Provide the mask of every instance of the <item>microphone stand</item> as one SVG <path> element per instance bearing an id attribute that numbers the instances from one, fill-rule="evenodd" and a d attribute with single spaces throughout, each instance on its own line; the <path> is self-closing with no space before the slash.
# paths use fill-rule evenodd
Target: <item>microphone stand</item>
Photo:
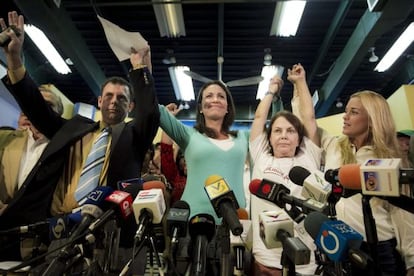
<path id="1" fill-rule="evenodd" d="M 155 254 L 155 258 L 158 268 L 158 272 L 160 276 L 164 276 L 164 269 L 160 258 L 159 253 L 155 245 L 155 241 L 153 230 L 152 228 L 148 233 L 144 233 L 144 236 L 136 250 L 133 250 L 136 252 L 133 252 L 132 257 L 123 268 L 120 273 L 119 275 L 128 275 L 128 272 L 131 268 L 133 271 L 134 267 L 134 260 L 136 256 L 137 256 L 144 246 L 144 245 L 148 247 L 150 251 L 149 250 L 150 256 L 150 261 L 151 275 L 153 274 L 152 269 L 153 271 L 153 259 Z M 133 242 L 135 243 L 138 241 L 136 240 Z"/>
<path id="2" fill-rule="evenodd" d="M 370 203 L 371 196 L 367 195 L 362 195 L 362 209 L 365 229 L 367 242 L 369 248 L 370 254 L 373 260 L 375 272 L 375 275 L 381 275 L 382 273 L 380 268 L 378 252 L 378 238 L 375 220 L 372 213 L 372 209 Z"/>
<path id="3" fill-rule="evenodd" d="M 230 276 L 230 237 L 229 228 L 227 224 L 223 219 L 222 223 L 219 227 L 221 248 L 220 269 L 220 276 Z"/>

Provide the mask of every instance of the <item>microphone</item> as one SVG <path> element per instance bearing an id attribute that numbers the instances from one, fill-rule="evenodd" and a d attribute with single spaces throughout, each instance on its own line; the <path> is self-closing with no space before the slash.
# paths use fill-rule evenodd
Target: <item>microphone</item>
<path id="1" fill-rule="evenodd" d="M 362 193 L 367 195 L 382 196 L 393 196 L 397 197 L 400 196 L 400 184 L 405 184 L 414 183 L 414 169 L 409 168 L 407 169 L 400 169 L 401 159 L 368 159 L 362 165 L 354 164 L 350 164 L 344 165 L 340 168 L 335 170 L 328 170 L 327 173 L 330 177 L 338 180 L 340 184 L 349 189 L 362 190 Z"/>
<path id="2" fill-rule="evenodd" d="M 93 220 L 99 217 L 103 214 L 102 206 L 106 206 L 107 205 L 105 200 L 107 196 L 113 192 L 112 188 L 108 186 L 100 186 L 88 194 L 85 203 L 81 207 L 81 217 L 82 217 L 81 221 L 74 231 L 70 233 L 69 238 L 73 242 L 80 238 L 82 233 L 89 227 Z"/>
<path id="3" fill-rule="evenodd" d="M 293 222 L 287 214 L 282 210 L 277 211 L 266 211 L 259 214 L 260 237 L 268 249 L 278 248 L 283 247 L 284 254 L 296 265 L 308 264 L 310 261 L 310 251 L 306 245 L 298 238 L 294 237 Z"/>
<path id="4" fill-rule="evenodd" d="M 283 185 L 278 183 L 275 183 L 269 180 L 265 179 L 261 181 L 257 179 L 253 179 L 249 184 L 249 188 L 250 192 L 258 197 L 266 200 L 275 204 L 281 208 L 285 208 L 286 203 L 302 208 L 302 213 L 308 213 L 314 211 L 320 212 L 324 213 L 327 212 L 327 206 L 313 199 L 303 200 L 289 195 L 290 190 Z"/>
<path id="5" fill-rule="evenodd" d="M 125 221 L 132 213 L 131 204 L 132 206 L 132 196 L 128 193 L 123 191 L 115 190 L 105 198 L 105 202 L 110 206 L 108 210 L 104 212 L 104 213 L 91 223 L 88 229 L 90 232 L 94 232 L 98 228 L 103 225 L 115 214 L 117 218 L 120 217 Z"/>
<path id="6" fill-rule="evenodd" d="M 192 242 L 193 246 L 192 251 L 192 258 L 191 271 L 190 275 L 199 276 L 204 276 L 206 272 L 206 264 L 208 244 L 211 240 L 215 234 L 215 223 L 214 219 L 211 215 L 207 214 L 198 214 L 190 219 L 189 224 L 189 232 Z"/>
<path id="7" fill-rule="evenodd" d="M 187 231 L 188 219 L 190 215 L 190 207 L 187 202 L 180 200 L 173 204 L 169 211 L 167 215 L 167 226 L 169 235 L 171 238 L 171 243 L 174 244 L 178 243 L 178 237 L 186 237 Z"/>
<path id="8" fill-rule="evenodd" d="M 294 166 L 289 173 L 289 177 L 293 183 L 303 187 L 301 195 L 305 198 L 311 198 L 315 200 L 324 204 L 328 203 L 328 198 L 332 190 L 332 185 L 326 182 L 323 173 L 319 171 L 311 172 L 304 168 L 299 166 Z"/>
<path id="9" fill-rule="evenodd" d="M 331 220 L 324 214 L 316 212 L 312 212 L 304 219 L 304 226 L 306 230 L 314 240 L 316 245 L 327 255 L 329 259 L 335 262 L 339 262 L 344 260 L 347 258 L 350 249 L 354 250 L 359 248 L 363 239 L 362 235 L 360 234 L 348 225 L 339 220 Z"/>
<path id="10" fill-rule="evenodd" d="M 236 236 L 231 233 L 230 234 L 230 243 L 231 247 L 233 250 L 235 258 L 235 270 L 241 273 L 244 269 L 244 259 L 245 245 L 245 241 L 251 229 L 251 220 L 248 220 L 248 214 L 246 210 L 242 208 L 238 208 L 240 209 L 237 209 L 237 214 L 241 224 L 243 225 L 243 231 L 241 235 L 237 236 Z M 239 274 L 234 273 L 237 275 Z"/>
<path id="11" fill-rule="evenodd" d="M 155 180 L 147 181 L 146 181 L 142 178 L 137 178 L 133 179 L 120 181 L 118 183 L 119 190 L 124 191 L 130 193 L 133 198 L 135 199 L 139 192 L 143 190 L 156 189 L 161 189 L 165 192 L 165 185 L 163 182 Z"/>
<path id="12" fill-rule="evenodd" d="M 345 188 L 350 190 L 361 191 L 363 194 L 377 196 L 400 208 L 414 214 L 414 199 L 404 195 L 394 196 L 394 192 L 389 191 L 397 191 L 398 182 L 407 183 L 407 179 L 411 178 L 412 169 L 399 169 L 398 174 L 402 175 L 398 180 L 389 182 L 387 176 L 384 177 L 384 172 L 379 173 L 377 178 L 378 182 L 378 189 L 373 191 L 367 191 L 367 189 L 362 188 L 367 185 L 366 181 L 370 181 L 369 177 L 365 178 L 366 171 L 362 171 L 360 165 L 356 164 L 348 164 L 334 170 L 328 170 L 327 173 L 331 177 L 337 179 L 340 184 Z M 390 179 L 396 174 L 394 169 L 393 175 L 389 175 Z M 385 185 L 381 185 L 381 183 L 388 183 Z M 386 159 L 377 159 L 381 161 Z M 400 159 L 391 159 L 395 161 Z"/>
<path id="13" fill-rule="evenodd" d="M 0 235 L 6 235 L 23 234 L 33 232 L 47 232 L 48 228 L 49 228 L 50 222 L 49 220 L 45 221 L 42 221 L 31 224 L 15 227 L 6 230 L 2 230 L 0 231 Z"/>
<path id="14" fill-rule="evenodd" d="M 58 275 L 62 274 L 65 270 L 67 261 L 71 258 L 78 254 L 83 252 L 82 246 L 74 245 L 75 242 L 83 236 L 95 218 L 100 217 L 103 213 L 101 206 L 106 206 L 106 197 L 112 193 L 113 189 L 107 186 L 99 186 L 87 195 L 85 203 L 81 207 L 81 221 L 74 231 L 69 234 L 69 238 L 68 245 L 64 247 L 52 261 L 43 273 L 42 276 L 54 275 Z"/>
<path id="15" fill-rule="evenodd" d="M 138 229 L 135 236 L 136 240 L 140 241 L 146 232 L 148 228 L 152 223 L 156 224 L 160 223 L 165 212 L 166 207 L 162 189 L 150 189 L 148 190 L 143 190 L 139 192 L 133 203 L 133 208 L 136 221 L 138 225 Z"/>
<path id="16" fill-rule="evenodd" d="M 259 220 L 260 236 L 263 242 L 268 249 L 283 247 L 281 241 L 276 237 L 276 233 L 281 229 L 293 236 L 294 234 L 293 226 L 293 222 L 287 214 L 282 210 L 277 211 L 266 211 L 259 214 Z"/>
<path id="17" fill-rule="evenodd" d="M 240 235 L 243 231 L 243 227 L 238 219 L 236 209 L 238 209 L 239 205 L 235 196 L 233 192 L 228 185 L 225 180 L 221 176 L 215 175 L 210 175 L 205 181 L 205 190 L 210 201 L 218 217 L 222 217 L 229 227 L 231 231 L 234 235 Z"/>
<path id="18" fill-rule="evenodd" d="M 68 238 L 70 234 L 74 227 L 78 225 L 82 219 L 82 216 L 80 211 L 77 212 L 63 215 L 57 217 L 53 217 L 49 219 L 49 240 L 54 241 L 52 240 L 57 240 L 61 239 Z"/>

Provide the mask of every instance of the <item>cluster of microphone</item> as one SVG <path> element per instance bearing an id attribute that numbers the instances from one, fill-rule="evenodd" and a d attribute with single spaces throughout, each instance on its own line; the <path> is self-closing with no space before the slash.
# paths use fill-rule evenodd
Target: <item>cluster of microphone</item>
<path id="1" fill-rule="evenodd" d="M 266 211 L 259 214 L 260 235 L 267 248 L 283 248 L 283 254 L 289 258 L 292 265 L 308 264 L 310 251 L 300 238 L 294 237 L 294 222 L 298 223 L 302 222 L 306 231 L 312 238 L 320 254 L 317 260 L 326 264 L 330 262 L 338 269 L 338 265 L 345 262 L 360 269 L 368 269 L 375 270 L 379 265 L 375 263 L 376 259 L 359 249 L 363 240 L 363 236 L 344 222 L 336 219 L 335 204 L 341 197 L 349 197 L 359 193 L 365 196 L 376 196 L 412 213 L 414 204 L 413 199 L 400 194 L 400 184 L 414 184 L 414 169 L 400 169 L 400 159 L 369 159 L 361 165 L 355 164 L 345 165 L 337 169 L 329 170 L 324 174 L 320 171 L 310 172 L 305 168 L 297 166 L 293 167 L 289 173 L 290 180 L 298 185 L 303 187 L 301 195 L 304 199 L 292 196 L 289 189 L 285 186 L 265 179 L 261 180 L 256 179 L 252 180 L 249 186 L 250 192 L 260 198 L 273 203 L 282 209 L 278 211 Z M 372 175 L 376 177 L 375 189 L 370 188 Z M 366 234 L 369 243 L 369 232 L 366 225 Z M 340 267 L 337 273 L 344 268 Z"/>
<path id="2" fill-rule="evenodd" d="M 399 159 L 376 159 L 367 161 L 361 165 L 350 164 L 334 170 L 329 170 L 324 174 L 320 172 L 311 172 L 297 165 L 291 169 L 289 176 L 292 182 L 303 187 L 301 199 L 293 196 L 285 185 L 266 180 L 253 179 L 248 188 L 253 195 L 273 203 L 283 210 L 277 211 L 267 211 L 259 214 L 260 235 L 267 248 L 283 248 L 283 256 L 289 260 L 289 264 L 296 265 L 309 264 L 311 251 L 300 238 L 294 236 L 294 222 L 298 223 L 302 222 L 306 231 L 313 239 L 318 249 L 332 262 L 351 261 L 360 267 L 365 267 L 372 259 L 359 249 L 363 239 L 362 235 L 343 222 L 335 219 L 334 205 L 340 197 L 347 197 L 358 193 L 380 197 L 401 208 L 410 212 L 414 211 L 413 199 L 399 195 L 399 183 L 414 183 L 414 174 L 412 169 L 399 169 Z M 78 212 L 50 219 L 29 225 L 1 231 L 0 235 L 21 234 L 29 232 L 48 231 L 50 240 L 66 239 L 64 246 L 60 249 L 41 275 L 57 275 L 65 272 L 72 258 L 85 255 L 88 246 L 93 246 L 96 240 L 95 234 L 106 226 L 110 220 L 123 221 L 135 216 L 137 227 L 133 243 L 143 243 L 148 236 L 152 234 L 152 225 L 161 223 L 166 218 L 168 236 L 171 240 L 170 249 L 171 258 L 176 257 L 179 240 L 189 235 L 191 239 L 191 275 L 205 275 L 207 263 L 207 248 L 217 232 L 213 214 L 202 213 L 191 216 L 190 206 L 184 201 L 176 201 L 166 215 L 166 206 L 164 196 L 165 185 L 157 180 L 144 182 L 139 179 L 118 182 L 118 191 L 108 187 L 99 187 L 90 193 Z M 227 245 L 232 248 L 235 258 L 235 271 L 242 271 L 245 241 L 242 237 L 249 231 L 251 223 L 245 210 L 241 209 L 233 192 L 223 177 L 213 174 L 205 180 L 205 191 L 217 216 L 222 219 L 222 225 L 227 230 L 228 240 L 224 240 L 224 254 Z M 108 254 L 108 258 L 117 254 L 116 249 L 119 245 L 119 237 L 114 237 L 109 242 L 111 249 Z M 107 229 L 113 230 L 119 224 L 115 223 Z M 372 176 L 376 177 L 374 186 L 371 182 Z M 172 260 L 172 267 L 176 260 Z"/>

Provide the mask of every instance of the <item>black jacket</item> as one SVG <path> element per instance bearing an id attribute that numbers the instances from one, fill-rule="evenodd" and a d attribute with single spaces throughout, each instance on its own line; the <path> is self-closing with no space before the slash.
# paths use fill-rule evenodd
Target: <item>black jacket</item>
<path id="1" fill-rule="evenodd" d="M 65 120 L 52 111 L 50 107 L 46 104 L 38 90 L 37 86 L 26 72 L 25 78 L 14 85 L 8 86 L 22 110 L 36 127 L 41 132 L 49 138 L 50 142 L 37 163 L 8 207 L 0 217 L 0 228 L 5 229 L 19 225 L 23 225 L 43 220 L 50 216 L 50 208 L 53 195 L 57 182 L 64 172 L 70 149 L 78 140 L 86 134 L 99 128 L 99 123 L 78 115 L 69 120 Z M 158 104 L 154 87 L 153 78 L 146 68 L 131 71 L 130 78 L 135 93 L 135 119 L 112 130 L 111 156 L 109 163 L 107 178 L 107 185 L 116 189 L 117 180 L 139 177 L 145 154 L 151 144 L 159 126 L 159 117 Z M 129 220 L 134 220 L 132 215 Z"/>

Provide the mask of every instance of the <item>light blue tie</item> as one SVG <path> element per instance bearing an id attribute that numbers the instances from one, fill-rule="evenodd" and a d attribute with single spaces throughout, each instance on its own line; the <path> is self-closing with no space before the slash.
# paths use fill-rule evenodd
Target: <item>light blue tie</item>
<path id="1" fill-rule="evenodd" d="M 110 129 L 109 128 L 105 128 L 95 141 L 93 144 L 89 154 L 83 167 L 75 194 L 75 199 L 79 202 L 98 186 L 100 178 L 101 173 L 105 159 L 105 155 L 107 148 Z"/>

